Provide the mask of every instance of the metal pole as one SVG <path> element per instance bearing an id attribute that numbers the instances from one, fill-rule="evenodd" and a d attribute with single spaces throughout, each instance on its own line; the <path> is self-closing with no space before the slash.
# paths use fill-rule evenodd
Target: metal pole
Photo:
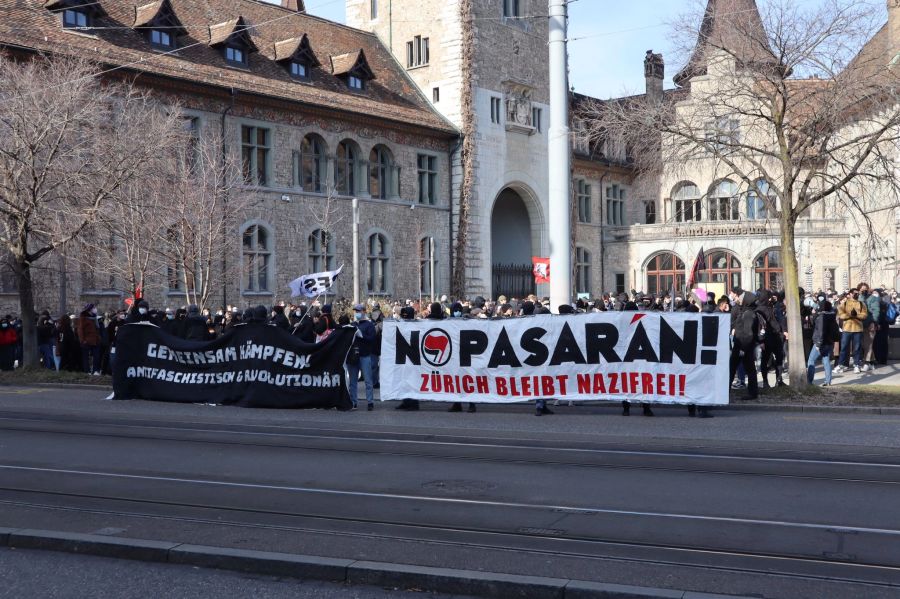
<path id="1" fill-rule="evenodd" d="M 429 265 L 430 285 L 431 301 L 436 302 L 435 285 L 435 248 L 434 237 L 429 237 L 429 259 L 430 263 Z"/>
<path id="2" fill-rule="evenodd" d="M 353 258 L 353 299 L 354 305 L 359 304 L 360 290 L 359 259 L 359 202 L 357 198 L 353 198 L 352 203 L 352 232 L 353 240 L 352 244 Z"/>
<path id="3" fill-rule="evenodd" d="M 570 154 L 569 101 L 567 67 L 567 0 L 549 0 L 549 57 L 550 79 L 550 121 L 548 151 L 549 179 L 550 294 L 551 309 L 557 312 L 560 305 L 571 303 L 571 227 L 569 210 L 570 200 Z"/>

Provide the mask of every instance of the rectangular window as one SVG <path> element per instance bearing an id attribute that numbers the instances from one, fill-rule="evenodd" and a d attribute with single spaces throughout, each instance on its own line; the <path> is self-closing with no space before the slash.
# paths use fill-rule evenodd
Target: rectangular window
<path id="1" fill-rule="evenodd" d="M 242 162 L 244 179 L 247 184 L 262 186 L 270 186 L 269 160 L 271 144 L 269 129 L 252 126 L 242 126 Z"/>
<path id="2" fill-rule="evenodd" d="M 503 8 L 503 16 L 509 18 L 521 17 L 520 10 L 520 4 L 521 0 L 501 0 Z"/>
<path id="3" fill-rule="evenodd" d="M 437 157 L 420 154 L 417 159 L 419 188 L 419 194 L 418 199 L 419 203 L 433 205 L 436 203 L 438 190 L 437 181 L 438 174 L 437 169 Z"/>
<path id="4" fill-rule="evenodd" d="M 675 202 L 676 222 L 687 222 L 700 221 L 702 213 L 701 206 L 701 200 L 698 198 L 694 199 L 676 200 Z"/>
<path id="5" fill-rule="evenodd" d="M 537 132 L 542 132 L 542 108 L 532 108 L 532 124 Z"/>
<path id="6" fill-rule="evenodd" d="M 378 0 L 370 0 L 370 20 L 374 20 L 378 18 Z"/>
<path id="7" fill-rule="evenodd" d="M 615 290 L 617 294 L 626 292 L 626 288 L 625 273 L 615 273 Z"/>
<path id="8" fill-rule="evenodd" d="M 225 60 L 231 63 L 243 66 L 246 64 L 246 53 L 240 48 L 229 46 L 225 47 Z"/>
<path id="9" fill-rule="evenodd" d="M 576 188 L 578 215 L 578 222 L 583 223 L 591 223 L 591 185 L 586 183 L 584 179 L 578 179 L 576 182 Z"/>
<path id="10" fill-rule="evenodd" d="M 63 10 L 63 28 L 84 28 L 88 26 L 88 16 L 86 12 L 80 10 L 70 9 Z"/>
<path id="11" fill-rule="evenodd" d="M 433 103 L 438 103 L 440 100 L 440 88 L 438 87 L 434 87 L 433 90 Z"/>
<path id="12" fill-rule="evenodd" d="M 707 141 L 713 143 L 717 151 L 732 149 L 731 146 L 739 143 L 740 139 L 739 131 L 740 127 L 740 122 L 733 118 L 723 117 L 715 120 L 707 125 L 706 137 Z"/>
<path id="13" fill-rule="evenodd" d="M 490 101 L 491 103 L 491 122 L 495 124 L 499 124 L 502 122 L 501 99 L 498 97 L 491 97 Z"/>
<path id="14" fill-rule="evenodd" d="M 165 48 L 169 48 L 172 47 L 172 38 L 170 34 L 164 31 L 154 29 L 150 31 L 150 41 L 152 45 Z"/>
<path id="15" fill-rule="evenodd" d="M 200 160 L 200 119 L 197 117 L 185 117 L 183 120 L 183 129 L 187 136 L 187 150 L 186 159 L 188 167 L 193 173 Z"/>
<path id="16" fill-rule="evenodd" d="M 625 224 L 625 190 L 618 185 L 614 184 L 606 187 L 606 225 L 621 226 Z"/>
<path id="17" fill-rule="evenodd" d="M 304 79 L 308 78 L 308 68 L 306 64 L 297 61 L 293 61 L 291 64 L 290 70 L 292 77 L 300 79 Z"/>
<path id="18" fill-rule="evenodd" d="M 361 90 L 365 87 L 362 79 L 358 77 L 352 75 L 348 77 L 348 87 L 355 90 Z"/>
<path id="19" fill-rule="evenodd" d="M 420 36 L 415 36 L 411 42 L 407 42 L 406 46 L 407 58 L 407 67 L 411 68 L 428 65 L 430 61 L 430 47 L 429 38 Z"/>
<path id="20" fill-rule="evenodd" d="M 656 202 L 652 201 L 647 201 L 644 203 L 645 211 L 645 224 L 656 224 Z"/>

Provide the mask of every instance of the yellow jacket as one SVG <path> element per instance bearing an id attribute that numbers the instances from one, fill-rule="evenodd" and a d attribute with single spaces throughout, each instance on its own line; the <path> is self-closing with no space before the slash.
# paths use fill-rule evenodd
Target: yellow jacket
<path id="1" fill-rule="evenodd" d="M 842 328 L 844 332 L 855 333 L 863 331 L 863 322 L 867 316 L 867 309 L 864 303 L 849 297 L 839 306 L 837 316 L 841 323 Z M 855 309 L 856 315 L 852 316 L 851 314 Z"/>

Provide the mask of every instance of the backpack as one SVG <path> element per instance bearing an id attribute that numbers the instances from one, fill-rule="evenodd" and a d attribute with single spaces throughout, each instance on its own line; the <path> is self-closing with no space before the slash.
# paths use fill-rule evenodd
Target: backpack
<path id="1" fill-rule="evenodd" d="M 888 325 L 892 325 L 896 320 L 898 316 L 898 312 L 897 305 L 892 302 L 887 302 L 886 307 L 882 312 L 886 317 Z"/>

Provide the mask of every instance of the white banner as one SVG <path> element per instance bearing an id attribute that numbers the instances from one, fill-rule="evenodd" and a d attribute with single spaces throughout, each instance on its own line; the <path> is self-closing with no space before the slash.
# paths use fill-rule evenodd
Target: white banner
<path id="1" fill-rule="evenodd" d="M 646 312 L 608 312 L 594 314 L 558 316 L 545 315 L 501 320 L 464 319 L 426 320 L 412 322 L 388 321 L 384 323 L 381 359 L 381 396 L 382 400 L 417 399 L 437 401 L 467 401 L 487 403 L 510 403 L 538 399 L 630 401 L 724 406 L 729 400 L 730 315 L 720 314 L 698 314 Z"/>
<path id="2" fill-rule="evenodd" d="M 308 298 L 314 298 L 326 292 L 332 285 L 342 271 L 343 265 L 336 270 L 305 275 L 294 280 L 289 283 L 293 298 L 302 295 Z"/>

